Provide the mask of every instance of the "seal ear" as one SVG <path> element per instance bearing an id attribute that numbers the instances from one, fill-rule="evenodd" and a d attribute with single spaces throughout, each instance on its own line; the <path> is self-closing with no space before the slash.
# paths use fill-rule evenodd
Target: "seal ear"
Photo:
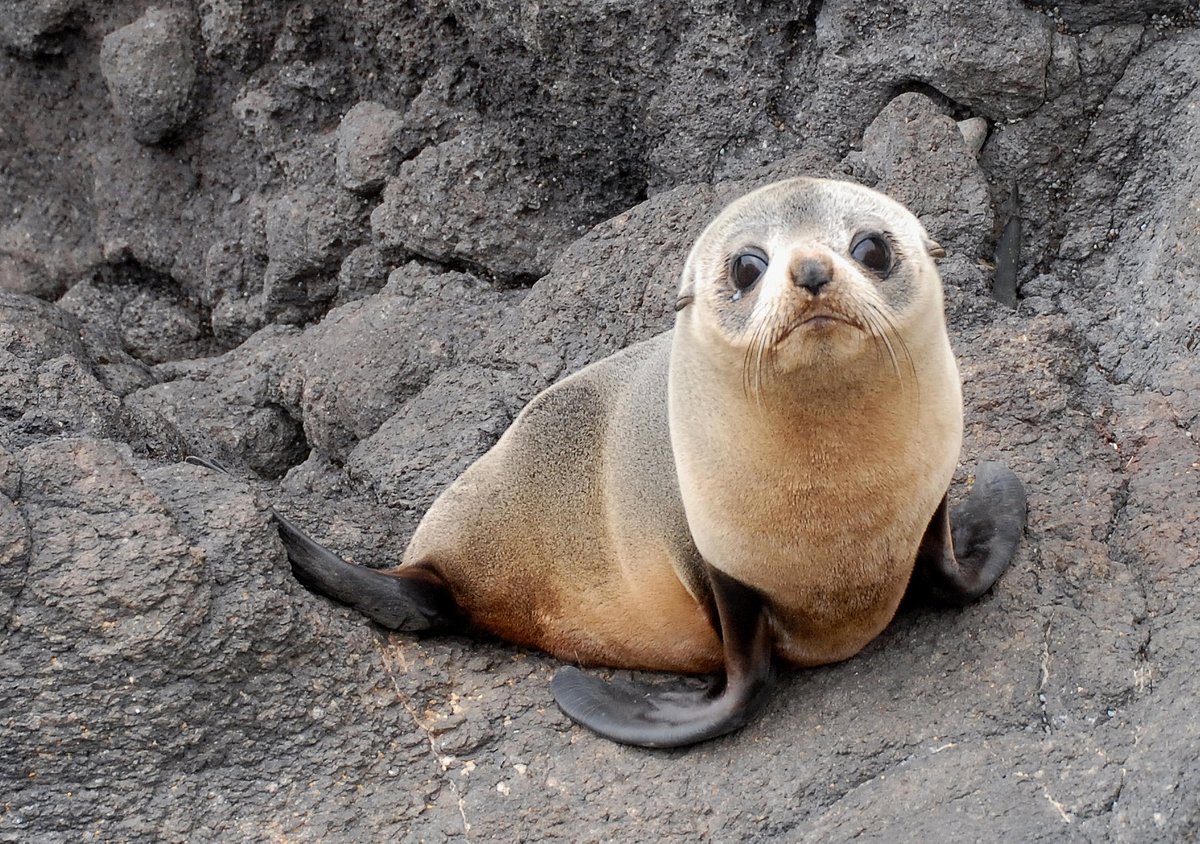
<path id="1" fill-rule="evenodd" d="M 945 249 L 939 244 L 927 235 L 922 239 L 927 252 L 932 258 L 941 258 L 945 257 L 946 253 Z"/>
<path id="2" fill-rule="evenodd" d="M 694 271 L 690 259 L 685 266 L 682 275 L 680 288 L 674 306 L 674 311 L 678 313 L 690 305 L 694 300 Z"/>

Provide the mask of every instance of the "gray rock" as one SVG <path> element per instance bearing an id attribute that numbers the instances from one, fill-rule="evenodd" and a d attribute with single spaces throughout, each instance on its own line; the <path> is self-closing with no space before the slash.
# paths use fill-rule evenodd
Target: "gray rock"
<path id="1" fill-rule="evenodd" d="M 137 293 L 136 283 L 127 285 L 108 283 L 97 277 L 78 282 L 57 301 L 58 307 L 78 321 L 80 338 L 98 378 L 108 389 L 121 396 L 155 383 L 155 378 L 147 365 L 138 359 L 125 347 L 120 330 L 121 314 L 129 299 Z"/>
<path id="2" fill-rule="evenodd" d="M 361 207 L 358 201 L 341 191 L 322 186 L 298 190 L 280 197 L 268 206 L 265 224 L 268 263 L 263 281 L 262 295 L 267 312 L 281 321 L 296 322 L 311 316 L 314 307 L 331 302 L 338 290 L 337 268 L 343 257 L 354 246 Z"/>
<path id="3" fill-rule="evenodd" d="M 241 240 L 223 240 L 212 243 L 205 256 L 202 291 L 211 307 L 210 325 L 216 339 L 230 347 L 245 341 L 266 322 L 261 293 L 262 277 L 267 265 L 266 255 L 253 255 Z"/>
<path id="4" fill-rule="evenodd" d="M 119 265 L 130 260 L 185 287 L 198 288 L 202 284 L 205 256 L 217 222 L 211 198 L 200 189 L 197 172 L 188 162 L 155 148 L 144 147 L 123 135 L 117 135 L 111 144 L 96 150 L 93 159 L 92 201 L 95 205 L 94 230 L 105 263 Z"/>
<path id="5" fill-rule="evenodd" d="M 982 148 L 988 134 L 988 124 L 984 118 L 977 117 L 959 121 L 957 125 L 969 149 L 977 155 Z"/>
<path id="6" fill-rule="evenodd" d="M 25 586 L 30 552 L 30 534 L 24 515 L 12 500 L 15 495 L 5 491 L 0 497 L 0 618 L 9 619 L 16 599 Z M 5 486 L 10 487 L 12 474 L 20 470 L 14 465 L 11 453 L 5 452 Z"/>
<path id="7" fill-rule="evenodd" d="M 1194 4 L 1184 0 L 1150 0 L 1146 2 L 1130 4 L 1116 0 L 1032 0 L 1031 5 L 1076 31 L 1090 30 L 1099 26 L 1127 24 L 1144 24 L 1152 22 L 1165 27 L 1195 24 L 1197 20 L 1197 12 Z"/>
<path id="8" fill-rule="evenodd" d="M 13 453 L 6 448 L 0 447 L 0 493 L 14 500 L 20 498 L 20 483 L 21 479 L 20 468 Z"/>
<path id="9" fill-rule="evenodd" d="M 121 336 L 126 349 L 138 359 L 152 364 L 189 357 L 198 357 L 206 350 L 204 343 L 204 317 L 194 302 L 176 290 L 158 288 L 138 291 L 125 306 L 121 314 Z"/>
<path id="10" fill-rule="evenodd" d="M 389 260 L 382 250 L 372 244 L 365 244 L 354 249 L 347 255 L 338 271 L 338 290 L 336 303 L 340 305 L 363 298 L 376 292 L 386 284 L 394 262 Z"/>
<path id="11" fill-rule="evenodd" d="M 381 244 L 453 266 L 466 268 L 507 283 L 532 281 L 546 272 L 561 249 L 609 212 L 613 198 L 605 195 L 605 185 L 570 185 L 576 192 L 541 173 L 536 166 L 535 150 L 494 126 L 467 130 L 451 140 L 426 148 L 414 158 L 403 163 L 397 176 L 389 181 L 380 204 L 371 214 L 372 229 Z"/>
<path id="12" fill-rule="evenodd" d="M 421 391 L 436 370 L 450 367 L 466 357 L 489 319 L 502 315 L 515 294 L 498 291 L 472 277 L 459 273 L 438 274 L 411 263 L 394 271 L 385 290 L 370 297 L 335 309 L 305 334 L 306 351 L 298 369 L 288 381 L 288 391 L 298 395 L 297 407 L 309 442 L 336 461 L 343 461 L 357 442 L 369 436 L 409 398 Z"/>
<path id="13" fill-rule="evenodd" d="M 952 118 L 942 114 L 929 98 L 917 93 L 908 93 L 894 99 L 867 128 L 862 140 L 862 161 L 868 171 L 878 179 L 877 187 L 901 201 L 917 214 L 933 238 L 949 251 L 958 251 L 972 257 L 979 254 L 983 243 L 992 230 L 993 216 L 987 182 L 970 145 Z"/>
<path id="14" fill-rule="evenodd" d="M 0 45 L 23 56 L 53 55 L 63 52 L 62 40 L 58 37 L 78 23 L 77 15 L 86 4 L 81 0 L 3 0 L 0 4 Z"/>
<path id="15" fill-rule="evenodd" d="M 199 0 L 198 7 L 200 34 L 205 54 L 211 58 L 229 60 L 237 67 L 244 68 L 266 50 L 262 41 L 267 15 L 260 5 L 249 0 Z"/>
<path id="16" fill-rule="evenodd" d="M 824 84 L 819 100 L 821 114 L 833 114 L 851 102 L 857 110 L 883 105 L 878 100 L 899 88 L 918 82 L 994 121 L 1013 119 L 1030 113 L 1044 102 L 1053 27 L 1048 19 L 1017 3 L 921 3 L 883 8 L 863 0 L 841 0 L 822 4 L 817 20 L 817 37 L 823 48 L 818 72 Z"/>
<path id="17" fill-rule="evenodd" d="M 152 7 L 138 20 L 109 34 L 104 40 L 101 52 L 101 68 L 116 111 L 138 141 L 144 144 L 156 144 L 177 134 L 190 118 L 197 68 L 191 34 L 194 23 L 188 15 L 179 11 Z"/>
<path id="18" fill-rule="evenodd" d="M 343 118 L 338 128 L 336 161 L 338 181 L 345 189 L 364 194 L 371 194 L 381 189 L 404 155 L 412 150 L 400 149 L 404 127 L 402 115 L 379 103 L 367 101 L 356 104 Z"/>
<path id="19" fill-rule="evenodd" d="M 435 374 L 421 391 L 409 398 L 371 434 L 361 439 L 346 459 L 347 474 L 375 494 L 383 505 L 418 518 L 445 487 L 494 444 L 527 400 L 531 392 L 522 379 L 503 371 L 470 366 L 459 369 L 447 369 Z"/>
<path id="20" fill-rule="evenodd" d="M 295 353 L 292 347 L 295 331 L 268 327 L 234 351 L 220 357 L 160 367 L 157 375 L 163 382 L 134 393 L 126 399 L 126 406 L 142 415 L 162 418 L 179 432 L 185 452 L 215 458 L 234 467 L 246 466 L 265 477 L 276 478 L 305 458 L 308 449 L 298 420 L 285 409 L 279 384 L 282 371 Z"/>

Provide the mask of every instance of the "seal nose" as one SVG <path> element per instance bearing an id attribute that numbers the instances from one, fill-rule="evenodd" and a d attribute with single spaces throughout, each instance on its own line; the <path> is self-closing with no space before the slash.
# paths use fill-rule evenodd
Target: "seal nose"
<path id="1" fill-rule="evenodd" d="M 832 280 L 831 270 L 827 262 L 814 257 L 806 257 L 793 269 L 792 280 L 795 285 L 807 290 L 814 296 L 818 295 L 822 288 Z"/>

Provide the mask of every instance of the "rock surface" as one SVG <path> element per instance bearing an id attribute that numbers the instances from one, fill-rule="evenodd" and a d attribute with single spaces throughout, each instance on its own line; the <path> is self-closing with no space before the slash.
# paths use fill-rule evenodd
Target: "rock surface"
<path id="1" fill-rule="evenodd" d="M 0 607 L 0 841 L 135 840 L 919 840 L 1189 840 L 1200 832 L 1200 687 L 1193 668 L 1200 640 L 1200 19 L 1194 2 L 804 2 L 786 11 L 743 4 L 388 2 L 261 4 L 232 0 L 163 4 L 0 1 Z M 273 503 L 356 563 L 391 565 L 429 501 L 497 438 L 531 395 L 562 376 L 671 324 L 676 279 L 691 240 L 728 199 L 758 184 L 800 172 L 856 178 L 909 202 L 943 246 L 948 319 L 964 382 L 967 427 L 960 482 L 981 459 L 1008 462 L 1030 488 L 1029 536 L 1013 568 L 981 602 L 957 612 L 905 611 L 867 651 L 839 666 L 785 674 L 764 716 L 740 733 L 687 751 L 651 752 L 615 746 L 569 725 L 548 693 L 554 660 L 494 642 L 387 635 L 295 584 L 268 516 Z M 990 298 L 996 238 L 1012 213 L 1023 220 L 1016 309 Z M 191 451 L 222 459 L 234 478 L 179 463 Z"/>
<path id="2" fill-rule="evenodd" d="M 188 120 L 196 75 L 196 60 L 190 34 L 191 22 L 186 14 L 151 8 L 138 20 L 106 36 L 101 46 L 100 63 L 115 109 L 137 140 L 145 144 L 159 143 L 177 133 Z"/>

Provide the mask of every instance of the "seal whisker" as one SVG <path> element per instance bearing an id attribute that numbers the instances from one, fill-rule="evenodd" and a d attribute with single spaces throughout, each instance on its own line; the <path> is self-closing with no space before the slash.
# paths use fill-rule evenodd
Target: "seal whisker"
<path id="1" fill-rule="evenodd" d="M 885 322 L 891 333 L 899 344 L 907 361 L 909 369 L 915 382 L 917 379 L 917 372 L 915 362 L 911 353 L 902 335 L 894 317 L 886 310 L 876 305 L 875 310 L 879 317 Z"/>
<path id="2" fill-rule="evenodd" d="M 899 371 L 894 352 L 893 339 L 898 344 L 907 364 L 916 393 L 917 404 L 920 404 L 920 382 L 914 360 L 910 350 L 901 333 L 894 317 L 884 308 L 874 301 L 867 301 L 866 305 L 876 319 L 883 324 L 880 335 L 886 345 L 889 352 L 893 357 L 893 365 L 896 369 L 897 377 L 903 387 L 907 383 Z"/>
<path id="3" fill-rule="evenodd" d="M 874 303 L 868 303 L 868 307 L 864 311 L 863 316 L 869 327 L 869 332 L 875 341 L 877 349 L 882 346 L 890 360 L 893 372 L 899 382 L 903 383 L 903 377 L 899 366 L 897 357 L 886 327 L 882 323 L 882 317 Z"/>
<path id="4" fill-rule="evenodd" d="M 771 308 L 761 324 L 761 329 L 757 334 L 755 365 L 755 385 L 756 401 L 761 409 L 762 403 L 763 365 L 764 356 L 771 358 L 778 332 L 776 322 L 778 307 L 777 303 L 772 303 Z"/>
<path id="5" fill-rule="evenodd" d="M 747 397 L 751 397 L 754 393 L 754 386 L 751 375 L 751 370 L 755 344 L 755 339 L 759 330 L 756 323 L 751 332 L 750 340 L 746 347 L 742 365 L 742 376 L 743 392 Z"/>

